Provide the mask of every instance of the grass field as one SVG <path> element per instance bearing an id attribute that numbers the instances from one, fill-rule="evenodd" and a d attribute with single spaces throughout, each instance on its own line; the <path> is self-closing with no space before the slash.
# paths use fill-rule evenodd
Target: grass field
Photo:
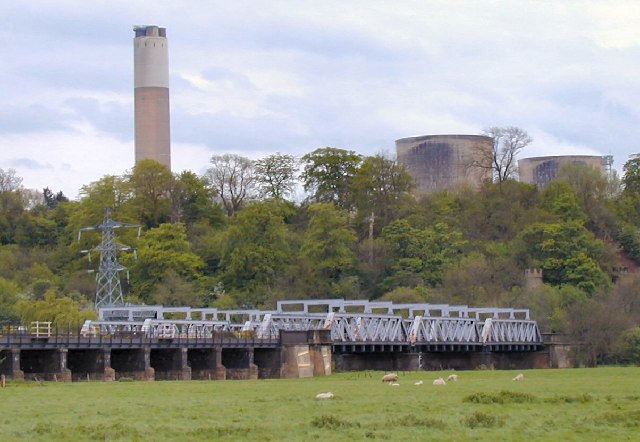
<path id="1" fill-rule="evenodd" d="M 640 367 L 606 367 L 594 369 L 537 370 L 524 371 L 524 382 L 513 382 L 514 371 L 459 371 L 460 380 L 443 386 L 433 386 L 432 379 L 450 372 L 400 372 L 400 386 L 394 387 L 381 383 L 382 372 L 355 372 L 308 379 L 233 381 L 42 383 L 9 382 L 6 389 L 0 389 L 0 440 L 147 440 L 177 440 L 346 441 L 376 439 L 405 441 L 432 440 L 556 441 L 637 440 L 640 436 Z M 318 392 L 333 391 L 335 399 L 321 401 L 314 398 Z M 418 380 L 425 380 L 422 386 L 413 385 Z"/>

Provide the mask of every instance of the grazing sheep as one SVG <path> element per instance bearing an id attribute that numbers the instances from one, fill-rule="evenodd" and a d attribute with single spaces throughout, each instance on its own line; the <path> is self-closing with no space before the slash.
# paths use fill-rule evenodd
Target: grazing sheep
<path id="1" fill-rule="evenodd" d="M 521 373 L 519 374 L 513 378 L 513 381 L 520 381 L 524 380 L 524 375 Z"/>
<path id="2" fill-rule="evenodd" d="M 458 375 L 456 374 L 452 374 L 448 376 L 447 381 L 451 381 L 456 382 L 458 379 Z"/>
<path id="3" fill-rule="evenodd" d="M 439 378 L 438 378 L 433 381 L 433 385 L 446 385 L 446 384 L 445 380 L 441 377 Z"/>
<path id="4" fill-rule="evenodd" d="M 400 384 L 396 382 L 393 382 L 388 385 L 392 386 L 396 387 L 401 385 Z"/>
<path id="5" fill-rule="evenodd" d="M 422 382 L 424 381 L 420 380 L 414 383 L 416 384 L 413 385 L 421 385 L 424 383 Z"/>
<path id="6" fill-rule="evenodd" d="M 385 374 L 382 378 L 382 382 L 397 382 L 398 380 L 398 375 L 395 373 L 388 373 L 390 374 Z"/>
<path id="7" fill-rule="evenodd" d="M 331 392 L 327 392 L 325 393 L 321 393 L 317 394 L 315 398 L 318 399 L 332 399 L 334 396 L 335 395 Z"/>

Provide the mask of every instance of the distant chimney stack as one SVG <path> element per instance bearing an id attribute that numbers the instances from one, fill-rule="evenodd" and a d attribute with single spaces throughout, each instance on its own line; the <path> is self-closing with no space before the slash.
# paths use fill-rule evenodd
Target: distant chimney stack
<path id="1" fill-rule="evenodd" d="M 149 159 L 155 160 L 171 169 L 170 134 L 169 83 L 168 54 L 168 42 L 166 36 L 166 28 L 150 25 L 134 26 L 134 91 L 135 113 L 135 159 L 136 163 L 142 160 Z"/>

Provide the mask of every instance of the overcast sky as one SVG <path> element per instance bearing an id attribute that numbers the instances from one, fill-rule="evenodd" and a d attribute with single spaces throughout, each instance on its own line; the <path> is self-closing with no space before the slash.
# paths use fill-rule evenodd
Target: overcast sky
<path id="1" fill-rule="evenodd" d="M 612 155 L 618 171 L 630 155 L 640 151 L 640 1 L 574 1 L 390 0 L 256 1 L 223 0 L 189 1 L 90 1 L 58 0 L 29 2 L 0 1 L 0 169 L 14 168 L 27 188 L 51 188 L 75 199 L 81 186 L 109 174 L 121 175 L 133 166 L 133 25 L 154 24 L 166 27 L 169 42 L 172 157 L 174 173 L 185 169 L 203 173 L 212 154 L 237 153 L 256 159 L 277 152 L 302 155 L 323 146 L 347 148 L 365 155 L 394 151 L 396 138 L 436 134 L 477 134 L 489 126 L 519 125 L 535 139 L 520 157 L 569 154 Z"/>

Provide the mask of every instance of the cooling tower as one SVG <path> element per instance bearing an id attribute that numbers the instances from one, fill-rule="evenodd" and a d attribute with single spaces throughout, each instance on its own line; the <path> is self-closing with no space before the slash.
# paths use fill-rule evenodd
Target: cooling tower
<path id="1" fill-rule="evenodd" d="M 475 135 L 429 135 L 396 140 L 396 149 L 398 163 L 404 166 L 416 181 L 416 194 L 422 194 L 454 189 L 466 185 L 478 190 L 484 180 L 490 180 L 492 176 L 490 169 L 478 167 L 490 156 L 493 149 L 493 141 L 491 137 Z"/>
<path id="2" fill-rule="evenodd" d="M 150 159 L 155 160 L 171 169 L 170 136 L 169 85 L 168 52 L 168 44 L 165 28 L 150 25 L 148 26 L 135 26 L 134 49 L 135 152 L 135 161 Z"/>
<path id="3" fill-rule="evenodd" d="M 564 165 L 574 163 L 579 163 L 589 165 L 605 173 L 607 165 L 606 157 L 600 156 L 576 155 L 569 155 L 565 156 L 549 156 L 526 158 L 518 161 L 518 168 L 519 180 L 525 183 L 534 184 L 541 189 L 550 181 L 556 178 L 560 169 Z"/>

